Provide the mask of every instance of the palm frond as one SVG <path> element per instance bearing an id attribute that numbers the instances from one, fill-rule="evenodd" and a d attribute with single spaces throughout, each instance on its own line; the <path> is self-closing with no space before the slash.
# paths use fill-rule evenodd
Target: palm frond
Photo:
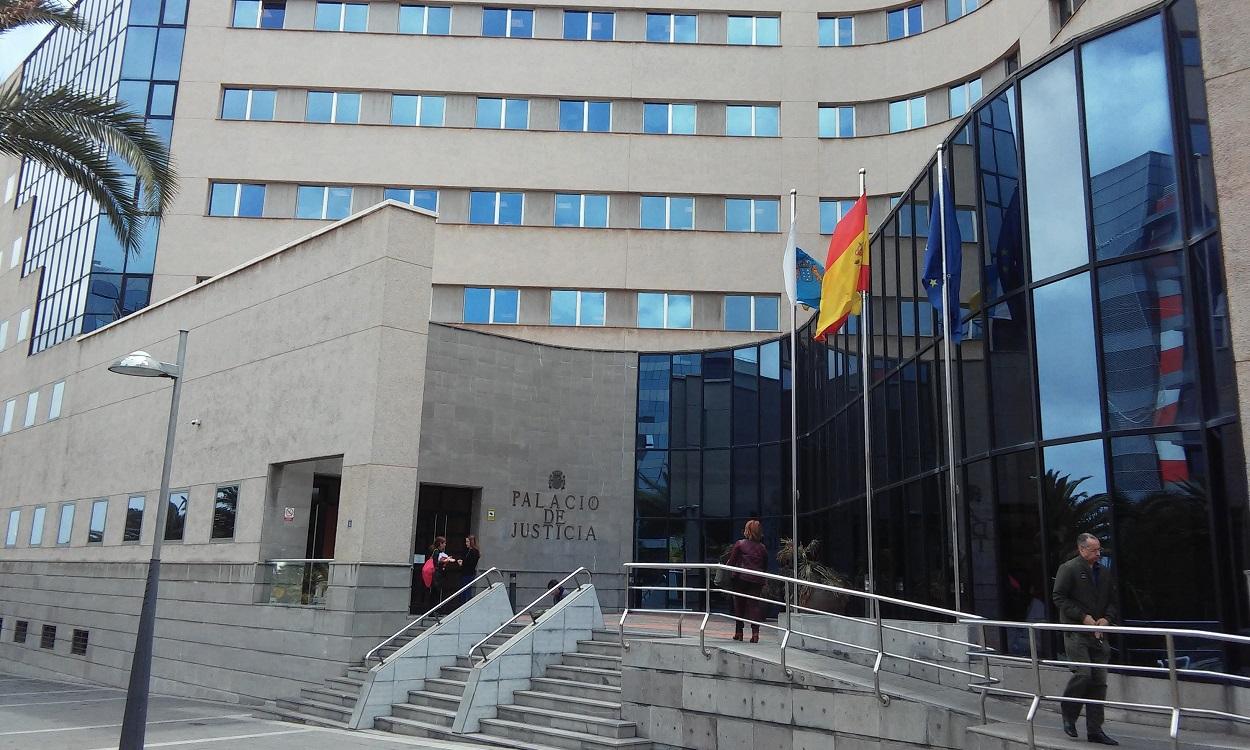
<path id="1" fill-rule="evenodd" d="M 60 2 L 52 2 L 48 0 L 0 0 L 0 34 L 20 27 L 45 23 L 76 30 L 83 30 L 83 24 L 73 9 Z"/>
<path id="2" fill-rule="evenodd" d="M 139 233 L 146 214 L 161 214 L 170 206 L 177 189 L 177 179 L 167 148 L 157 136 L 149 132 L 142 118 L 115 101 L 36 81 L 22 89 L 14 85 L 0 92 L 0 153 L 33 159 L 69 178 L 95 198 L 114 225 L 120 239 L 132 251 L 139 247 Z M 136 175 L 139 199 L 133 194 L 110 154 L 129 165 Z"/>

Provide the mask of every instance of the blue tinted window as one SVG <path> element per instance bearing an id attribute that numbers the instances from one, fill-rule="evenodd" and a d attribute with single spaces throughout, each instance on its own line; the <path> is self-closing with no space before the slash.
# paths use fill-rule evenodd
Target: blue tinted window
<path id="1" fill-rule="evenodd" d="M 151 101 L 148 110 L 148 114 L 154 116 L 172 116 L 177 87 L 173 84 L 152 84 Z"/>
<path id="2" fill-rule="evenodd" d="M 494 295 L 492 317 L 491 323 L 516 323 L 518 319 L 519 293 L 518 289 L 494 289 Z"/>
<path id="3" fill-rule="evenodd" d="M 296 218 L 315 219 L 322 219 L 322 214 L 326 188 L 318 186 L 299 186 L 297 190 L 297 197 Z"/>
<path id="4" fill-rule="evenodd" d="M 414 95 L 403 95 L 393 94 L 392 100 L 391 125 L 415 125 L 417 121 L 418 97 Z"/>
<path id="5" fill-rule="evenodd" d="M 729 295 L 725 297 L 724 329 L 730 331 L 751 331 L 752 296 Z"/>
<path id="6" fill-rule="evenodd" d="M 590 38 L 594 40 L 609 41 L 614 39 L 614 13 L 610 12 L 592 12 L 590 22 Z"/>
<path id="7" fill-rule="evenodd" d="M 400 11 L 398 29 L 399 33 L 437 35 L 449 35 L 451 8 L 443 6 L 400 5 Z"/>
<path id="8" fill-rule="evenodd" d="M 503 117 L 503 100 L 494 98 L 477 98 L 476 127 L 481 128 L 500 128 Z"/>
<path id="9" fill-rule="evenodd" d="M 644 103 L 644 132 L 665 134 L 669 132 L 669 105 L 660 103 Z"/>
<path id="10" fill-rule="evenodd" d="M 1083 273 L 1042 287 L 1034 291 L 1037 374 L 1041 412 L 1043 439 L 1050 439 L 1099 431 L 1101 427 L 1102 400 L 1099 393 L 1089 273 Z"/>
<path id="11" fill-rule="evenodd" d="M 755 331 L 779 331 L 779 299 L 775 297 L 754 297 L 755 319 Z"/>
<path id="12" fill-rule="evenodd" d="M 497 195 L 493 192 L 472 191 L 470 197 L 470 223 L 477 224 L 494 224 L 497 200 Z"/>
<path id="13" fill-rule="evenodd" d="M 252 90 L 251 105 L 249 119 L 267 121 L 274 119 L 276 92 L 272 90 Z"/>
<path id="14" fill-rule="evenodd" d="M 1030 241 L 1032 277 L 1039 280 L 1088 262 L 1085 204 L 1080 147 L 1081 137 L 1077 114 L 1077 96 L 1073 53 L 1067 53 L 1024 78 L 1020 85 L 1021 91 L 1025 161 L 1027 165 L 1026 216 Z"/>
<path id="15" fill-rule="evenodd" d="M 332 31 L 336 31 L 340 30 L 343 11 L 343 3 L 318 2 L 316 5 L 314 26 L 317 30 Z"/>
<path id="16" fill-rule="evenodd" d="M 123 54 L 122 76 L 126 78 L 151 78 L 152 68 L 157 42 L 157 28 L 133 27 L 127 30 L 125 46 Z"/>
<path id="17" fill-rule="evenodd" d="M 119 83 L 117 99 L 128 111 L 141 116 L 145 115 L 148 104 L 149 85 L 147 81 L 123 81 Z"/>
<path id="18" fill-rule="evenodd" d="M 642 228 L 661 229 L 666 228 L 667 199 L 663 196 L 641 196 L 641 219 L 640 223 Z"/>
<path id="19" fill-rule="evenodd" d="M 697 17 L 693 15 L 678 15 L 654 13 L 647 13 L 647 41 L 659 42 L 695 43 L 697 39 Z"/>
<path id="20" fill-rule="evenodd" d="M 727 39 L 729 45 L 749 45 L 754 44 L 754 18 L 745 16 L 729 16 L 727 27 Z"/>
<path id="21" fill-rule="evenodd" d="M 243 217 L 259 217 L 263 215 L 265 191 L 265 186 L 257 184 L 241 184 L 239 188 L 239 206 L 237 215 Z"/>
<path id="22" fill-rule="evenodd" d="M 351 213 L 352 188 L 348 187 L 330 187 L 328 190 L 328 196 L 326 206 L 326 219 L 339 219 L 344 218 Z"/>
<path id="23" fill-rule="evenodd" d="M 503 37 L 507 35 L 508 13 L 508 9 L 498 8 L 485 8 L 483 11 L 483 18 L 482 35 L 489 37 Z"/>
<path id="24" fill-rule="evenodd" d="M 528 100 L 509 99 L 505 101 L 504 124 L 504 128 L 509 129 L 526 129 L 528 125 L 529 104 Z"/>
<path id="25" fill-rule="evenodd" d="M 550 325 L 577 326 L 577 312 L 578 292 L 570 290 L 553 290 L 551 294 L 550 307 Z"/>
<path id="26" fill-rule="evenodd" d="M 559 110 L 559 129 L 563 131 L 582 131 L 584 127 L 585 112 L 587 103 L 583 101 L 561 100 Z"/>
<path id="27" fill-rule="evenodd" d="M 851 46 L 853 43 L 853 17 L 846 17 L 837 19 L 837 42 L 839 46 Z"/>
<path id="28" fill-rule="evenodd" d="M 573 227 L 580 226 L 581 216 L 581 194 L 557 194 L 555 201 L 555 215 L 554 222 L 556 226 Z"/>
<path id="29" fill-rule="evenodd" d="M 691 295 L 669 294 L 667 298 L 667 315 L 666 328 L 692 328 L 692 299 Z"/>
<path id="30" fill-rule="evenodd" d="M 832 200 L 822 199 L 819 204 L 820 216 L 820 234 L 832 234 L 838 222 L 855 202 L 849 199 L 845 200 Z"/>
<path id="31" fill-rule="evenodd" d="M 579 325 L 600 326 L 605 324 L 605 306 L 606 294 L 602 292 L 580 292 L 580 299 Z"/>
<path id="32" fill-rule="evenodd" d="M 697 16 L 693 15 L 673 15 L 673 41 L 679 43 L 695 43 L 697 40 Z"/>
<path id="33" fill-rule="evenodd" d="M 672 16 L 667 14 L 648 13 L 646 27 L 646 40 L 650 42 L 669 42 L 671 38 Z"/>
<path id="34" fill-rule="evenodd" d="M 671 107 L 671 113 L 672 121 L 671 132 L 675 134 L 695 134 L 696 112 L 696 106 L 693 104 L 673 104 Z"/>
<path id="35" fill-rule="evenodd" d="M 223 97 L 221 119 L 244 120 L 247 116 L 249 97 L 249 91 L 245 89 L 225 89 Z"/>
<path id="36" fill-rule="evenodd" d="M 779 201 L 755 199 L 753 209 L 754 231 L 761 232 L 778 232 L 778 217 Z"/>
<path id="37" fill-rule="evenodd" d="M 307 100 L 305 120 L 311 122 L 319 122 L 326 123 L 331 122 L 333 117 L 334 97 L 333 92 L 309 91 L 307 95 Z"/>
<path id="38" fill-rule="evenodd" d="M 426 23 L 426 34 L 435 35 L 448 35 L 450 32 L 450 26 L 451 8 L 442 6 L 434 6 L 428 8 L 426 14 L 427 18 Z"/>
<path id="39" fill-rule="evenodd" d="M 591 132 L 610 132 L 611 128 L 611 101 L 592 101 L 588 103 L 587 129 Z"/>
<path id="40" fill-rule="evenodd" d="M 726 117 L 725 134 L 733 136 L 747 136 L 752 135 L 754 117 L 753 116 L 753 107 L 731 105 L 726 107 Z"/>
<path id="41" fill-rule="evenodd" d="M 353 124 L 358 123 L 360 107 L 361 95 L 356 93 L 338 93 L 335 112 L 335 122 Z"/>
<path id="42" fill-rule="evenodd" d="M 255 28 L 258 24 L 258 15 L 260 11 L 260 4 L 259 0 L 235 0 L 232 26 L 242 28 Z"/>
<path id="43" fill-rule="evenodd" d="M 825 47 L 829 47 L 836 46 L 837 37 L 836 36 L 836 18 L 825 18 L 823 17 L 818 19 L 818 46 Z"/>
<path id="44" fill-rule="evenodd" d="M 164 80 L 177 80 L 179 76 L 183 43 L 185 32 L 183 28 L 160 28 L 152 74 L 152 78 Z"/>
<path id="45" fill-rule="evenodd" d="M 234 216 L 238 185 L 234 183 L 215 183 L 212 185 L 209 212 L 211 216 Z M 106 270 L 122 270 L 119 268 Z"/>
<path id="46" fill-rule="evenodd" d="M 445 114 L 445 97 L 441 96 L 421 96 L 421 102 L 420 125 L 424 126 L 439 127 L 443 125 Z"/>
<path id="47" fill-rule="evenodd" d="M 490 323 L 490 310 L 492 290 L 488 288 L 479 288 L 465 287 L 464 292 L 464 300 L 463 321 L 467 323 Z"/>
<path id="48" fill-rule="evenodd" d="M 671 197 L 669 201 L 669 229 L 693 229 L 694 201 L 693 197 Z"/>
<path id="49" fill-rule="evenodd" d="M 725 230 L 730 231 L 739 231 L 744 232 L 751 231 L 753 202 L 748 199 L 725 199 Z"/>
<path id="50" fill-rule="evenodd" d="M 519 38 L 531 38 L 533 33 L 533 10 L 512 9 L 509 25 L 509 36 Z"/>
<path id="51" fill-rule="evenodd" d="M 779 136 L 779 107 L 771 106 L 756 106 L 754 111 L 755 119 L 755 136 Z"/>
<path id="52" fill-rule="evenodd" d="M 523 194 L 516 192 L 504 192 L 499 194 L 499 224 L 518 225 L 522 224 L 523 206 Z"/>
<path id="53" fill-rule="evenodd" d="M 575 11 L 565 10 L 563 16 L 563 38 L 573 40 L 584 40 L 588 38 L 589 34 L 589 13 L 585 11 Z"/>
<path id="54" fill-rule="evenodd" d="M 663 328 L 665 312 L 665 294 L 659 293 L 640 292 L 637 296 L 638 306 L 637 324 L 639 328 Z"/>
<path id="55" fill-rule="evenodd" d="M 261 3 L 260 28 L 267 29 L 282 29 L 284 26 L 285 8 L 285 0 L 267 0 Z"/>

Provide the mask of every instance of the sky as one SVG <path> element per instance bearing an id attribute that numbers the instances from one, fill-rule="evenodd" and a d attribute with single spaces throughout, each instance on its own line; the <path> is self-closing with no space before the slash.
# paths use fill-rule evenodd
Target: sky
<path id="1" fill-rule="evenodd" d="M 42 26 L 25 27 L 9 32 L 0 37 L 0 80 L 6 79 L 30 53 L 49 31 L 50 27 Z"/>

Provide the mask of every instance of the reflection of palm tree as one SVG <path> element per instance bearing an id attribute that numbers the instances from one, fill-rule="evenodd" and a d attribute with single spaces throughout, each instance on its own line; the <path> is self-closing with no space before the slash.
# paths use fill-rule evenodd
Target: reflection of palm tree
<path id="1" fill-rule="evenodd" d="M 1160 620 L 1196 620 L 1213 618 L 1210 556 L 1193 553 L 1210 547 L 1207 507 L 1207 490 L 1201 483 L 1188 480 L 1151 493 L 1127 495 L 1118 492 L 1114 497 L 1117 527 L 1121 538 L 1132 541 L 1123 545 L 1119 553 L 1121 570 L 1130 571 L 1121 583 L 1127 617 Z"/>
<path id="2" fill-rule="evenodd" d="M 1109 542 L 1111 502 L 1106 493 L 1090 494 L 1079 489 L 1079 485 L 1088 480 L 1088 476 L 1073 480 L 1069 474 L 1061 474 L 1052 468 L 1042 478 L 1042 495 L 1050 550 L 1075 550 L 1075 541 L 1078 534 L 1089 533 Z M 1058 566 L 1059 561 L 1052 561 L 1052 567 Z"/>

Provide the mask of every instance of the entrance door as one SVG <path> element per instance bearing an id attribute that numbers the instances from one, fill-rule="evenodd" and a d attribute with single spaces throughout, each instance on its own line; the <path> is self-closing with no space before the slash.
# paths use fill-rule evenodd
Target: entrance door
<path id="1" fill-rule="evenodd" d="M 416 528 L 415 555 L 428 555 L 435 536 L 444 536 L 447 540 L 447 553 L 457 557 L 464 551 L 464 538 L 471 533 L 472 506 L 474 489 L 468 488 L 421 484 L 419 492 Z M 420 564 L 413 564 L 410 610 L 413 614 L 423 613 L 434 605 L 421 577 Z M 448 593 L 460 587 L 455 585 Z"/>
<path id="2" fill-rule="evenodd" d="M 341 482 L 341 476 L 314 474 L 306 552 L 306 557 L 313 559 L 334 559 L 338 510 Z"/>

